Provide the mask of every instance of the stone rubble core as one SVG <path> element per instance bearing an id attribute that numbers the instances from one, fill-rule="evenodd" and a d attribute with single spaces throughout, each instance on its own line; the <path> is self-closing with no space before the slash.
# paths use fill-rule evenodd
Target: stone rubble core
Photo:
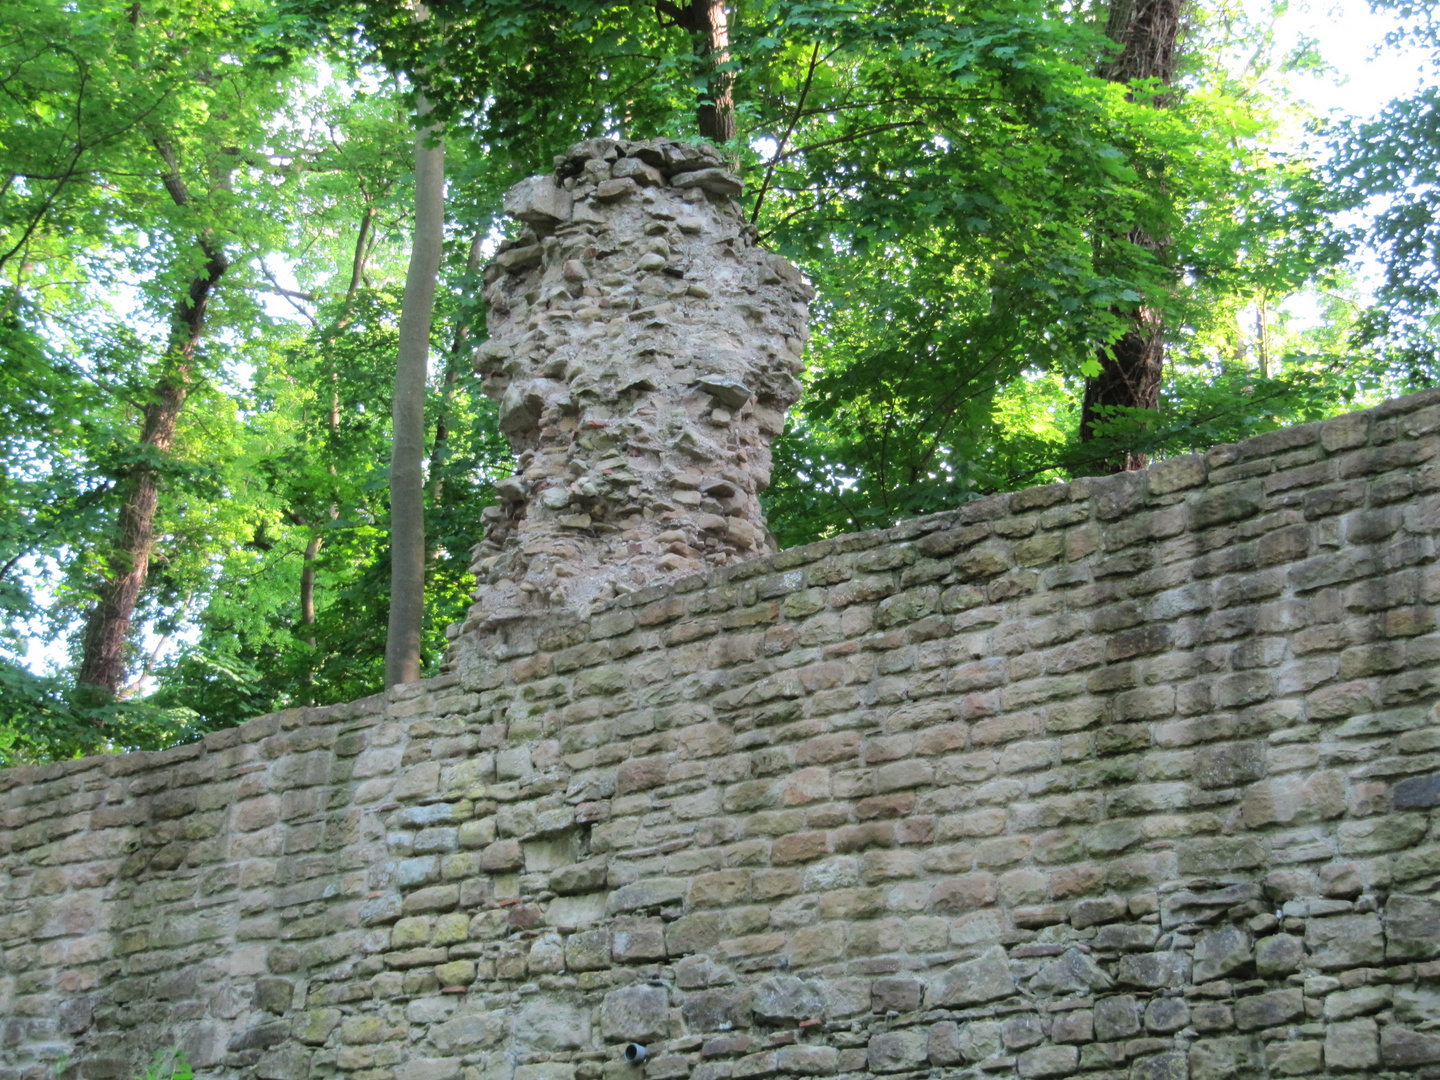
<path id="1" fill-rule="evenodd" d="M 770 441 L 782 430 L 787 410 L 798 398 L 812 289 L 788 261 L 755 246 L 756 233 L 734 200 L 742 186 L 714 149 L 673 142 L 594 139 L 577 144 L 556 158 L 555 174 L 529 177 L 506 194 L 505 211 L 528 226 L 517 240 L 506 242 L 484 276 L 490 338 L 475 353 L 486 393 L 499 403 L 500 427 L 517 454 L 517 473 L 497 486 L 501 501 L 484 512 L 485 538 L 473 551 L 477 603 L 452 637 L 493 620 L 558 608 L 585 614 L 621 593 L 775 551 L 758 499 L 770 479 Z"/>

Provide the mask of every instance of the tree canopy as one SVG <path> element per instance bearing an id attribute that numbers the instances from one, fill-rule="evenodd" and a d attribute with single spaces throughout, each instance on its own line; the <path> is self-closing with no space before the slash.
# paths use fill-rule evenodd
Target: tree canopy
<path id="1" fill-rule="evenodd" d="M 499 216 L 502 192 L 574 141 L 595 136 L 716 138 L 747 180 L 743 204 L 764 242 L 799 264 L 817 288 L 804 397 L 779 442 L 767 514 L 784 546 L 947 508 L 983 494 L 1132 465 L 1328 415 L 1437 378 L 1437 104 L 1433 88 L 1298 143 L 1290 133 L 1307 121 L 1285 89 L 1286 72 L 1315 66 L 1313 50 L 1272 56 L 1261 15 L 1213 1 L 1117 0 L 1087 7 L 1036 0 L 543 0 L 351 0 L 179 0 L 163 6 L 102 0 L 15 0 L 0 44 L 0 764 L 176 742 L 275 708 L 353 699 L 383 686 L 392 574 L 392 442 L 413 479 L 402 516 L 425 521 L 406 563 L 425 580 L 413 614 L 420 671 L 433 671 L 470 598 L 469 550 L 511 457 L 469 360 L 485 336 L 479 270 L 511 225 Z M 417 204 L 443 139 L 443 224 L 433 312 L 419 331 L 414 431 L 391 426 L 407 269 L 415 274 Z M 1092 392 L 1130 335 L 1144 333 L 1162 364 L 1152 393 L 1103 397 Z M 1355 253 L 1378 252 L 1385 278 L 1369 297 L 1355 283 Z M 1440 51 L 1428 9 L 1406 8 L 1407 34 Z M 1297 329 L 1283 305 L 1306 295 L 1321 317 Z"/>

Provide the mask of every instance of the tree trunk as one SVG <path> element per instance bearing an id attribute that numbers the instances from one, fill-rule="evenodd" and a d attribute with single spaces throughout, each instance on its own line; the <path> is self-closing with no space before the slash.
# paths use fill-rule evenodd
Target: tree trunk
<path id="1" fill-rule="evenodd" d="M 1101 373 L 1085 382 L 1079 437 L 1082 443 L 1096 439 L 1095 423 L 1104 418 L 1104 407 L 1151 409 L 1158 407 L 1165 352 L 1163 318 L 1159 311 L 1143 305 L 1125 316 L 1133 323 L 1117 340 L 1096 347 Z M 1168 87 L 1173 80 L 1176 45 L 1183 0 L 1113 0 L 1105 32 L 1120 48 L 1113 58 L 1100 64 L 1097 73 L 1107 79 L 1128 84 L 1135 79 L 1153 79 Z M 1146 454 L 1130 452 L 1100 464 L 1106 472 L 1137 471 L 1147 466 Z M 1168 240 L 1133 231 L 1128 240 L 1155 253 L 1161 252 Z M 1156 108 L 1168 107 L 1170 97 L 1161 93 L 1149 101 Z"/>
<path id="2" fill-rule="evenodd" d="M 695 54 L 706 79 L 706 90 L 697 103 L 697 126 L 702 137 L 717 143 L 727 143 L 736 137 L 737 129 L 733 93 L 734 75 L 723 68 L 730 60 L 728 45 L 728 19 L 723 0 L 690 0 L 682 5 L 666 0 L 659 0 L 656 6 L 659 13 L 696 36 Z"/>
<path id="3" fill-rule="evenodd" d="M 439 125 L 422 127 L 416 137 L 416 209 L 414 237 L 401 311 L 396 381 L 393 408 L 393 430 L 390 481 L 391 513 L 391 596 L 386 648 L 385 681 L 386 687 L 419 678 L 424 604 L 425 540 L 423 474 L 425 430 L 424 403 L 433 306 L 443 241 L 444 152 Z M 430 111 L 422 96 L 419 103 L 420 117 Z"/>
<path id="4" fill-rule="evenodd" d="M 115 697 L 124 683 L 127 647 L 133 614 L 146 579 L 154 540 L 154 520 L 159 500 L 160 472 L 150 464 L 139 464 L 121 480 L 122 501 L 118 522 L 118 542 L 108 561 L 106 578 L 97 590 L 97 601 L 87 615 L 77 682 L 82 692 L 107 700 Z M 206 307 L 215 287 L 228 268 L 227 258 L 208 232 L 197 239 L 207 260 L 175 307 L 157 382 L 143 411 L 141 445 L 156 456 L 168 453 L 192 381 L 194 353 L 204 331 Z M 166 167 L 161 182 L 177 207 L 191 206 L 192 197 L 180 173 L 174 147 L 166 140 L 156 137 L 153 142 Z"/>
<path id="5" fill-rule="evenodd" d="M 1096 350 L 1102 370 L 1099 375 L 1086 381 L 1081 417 L 1081 439 L 1086 442 L 1096 437 L 1094 425 L 1106 418 L 1105 407 L 1116 406 L 1153 409 L 1158 403 L 1163 373 L 1164 347 L 1163 324 L 1158 312 L 1144 307 L 1134 316 L 1135 328 L 1126 331 L 1117 341 Z M 1147 456 L 1133 451 L 1103 463 L 1106 472 L 1133 471 L 1146 468 Z"/>

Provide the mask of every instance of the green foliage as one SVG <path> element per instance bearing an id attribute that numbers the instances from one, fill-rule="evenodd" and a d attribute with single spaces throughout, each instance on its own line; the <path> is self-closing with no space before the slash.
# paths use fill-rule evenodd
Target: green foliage
<path id="1" fill-rule="evenodd" d="M 449 432 L 430 463 L 426 662 L 433 668 L 469 602 L 468 550 L 510 453 L 468 365 L 468 348 L 485 337 L 470 242 L 498 234 L 500 193 L 576 138 L 691 136 L 707 76 L 690 36 L 638 0 L 431 0 L 426 19 L 401 0 L 232 0 L 134 9 L 115 0 L 14 0 L 0 61 L 0 763 L 167 743 L 288 705 L 350 700 L 380 689 L 389 583 L 387 469 L 396 330 L 413 200 L 413 88 L 421 87 L 446 125 L 448 226 L 426 425 Z M 1324 64 L 1311 45 L 1276 57 L 1271 25 L 1225 0 L 1197 9 L 1171 107 L 1150 108 L 1155 86 L 1120 87 L 1096 76 L 1104 12 L 1026 0 L 748 0 L 731 5 L 730 60 L 740 135 L 727 150 L 747 177 L 746 209 L 764 242 L 799 262 L 817 287 L 806 394 L 776 450 L 766 510 L 784 546 L 954 506 L 973 496 L 1086 474 L 1121 450 L 1172 456 L 1336 411 L 1436 373 L 1435 94 L 1430 92 L 1343 132 L 1346 150 L 1332 175 L 1279 148 L 1281 129 L 1298 123 L 1284 97 L 1283 74 Z M 72 635 L 115 548 L 116 492 L 140 466 L 164 475 L 150 579 L 138 610 L 131 693 L 101 710 L 74 695 L 59 651 L 40 675 L 20 661 L 35 634 Z M 1097 442 L 1077 443 L 1078 394 L 1096 353 L 1143 305 L 1163 314 L 1172 368 L 1157 410 L 1113 410 Z M 159 455 L 137 440 L 138 419 L 152 398 L 175 302 L 203 260 L 200 236 L 229 253 L 171 452 Z M 1345 251 L 1330 222 L 1337 208 L 1389 199 L 1372 236 L 1390 270 L 1376 306 L 1360 312 L 1338 264 Z M 1321 325 L 1302 332 L 1285 325 L 1284 298 L 1305 290 L 1320 299 Z M 162 183 L 161 144 L 196 198 L 178 207 Z M 313 621 L 301 612 L 307 566 L 313 574 Z"/>
<path id="2" fill-rule="evenodd" d="M 193 1080 L 194 1072 L 180 1046 L 172 1046 L 157 1051 L 149 1065 L 135 1080 Z"/>

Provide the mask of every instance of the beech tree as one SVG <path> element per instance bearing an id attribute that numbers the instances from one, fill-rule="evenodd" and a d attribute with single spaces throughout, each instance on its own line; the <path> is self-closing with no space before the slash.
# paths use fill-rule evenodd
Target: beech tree
<path id="1" fill-rule="evenodd" d="M 280 706 L 348 700 L 433 671 L 469 601 L 468 550 L 509 453 L 467 359 L 485 332 L 478 277 L 490 243 L 513 225 L 499 218 L 501 193 L 577 138 L 660 136 L 720 140 L 746 178 L 745 211 L 764 241 L 804 267 L 817 288 L 806 393 L 777 449 L 769 521 L 786 546 L 956 505 L 972 497 L 1197 448 L 1340 410 L 1394 378 L 1385 350 L 1352 338 L 1343 312 L 1304 335 L 1263 319 L 1264 370 L 1237 318 L 1331 272 L 1338 248 L 1325 220 L 1337 197 L 1307 161 L 1275 151 L 1265 94 L 1225 81 L 1203 36 L 1176 56 L 1173 0 L 1114 7 L 1109 30 L 1032 0 L 749 1 L 441 0 L 427 23 L 403 0 L 342 4 L 273 0 L 153 11 L 102 1 L 17 0 L 15 24 L 0 41 L 0 310 L 0 502 L 0 599 L 7 616 L 0 658 L 0 760 L 44 758 L 111 746 L 158 746 Z M 72 644 L 70 662 L 37 674 L 19 656 L 44 633 Z M 418 86 L 446 147 L 415 123 Z M 1427 285 L 1420 261 L 1405 280 Z"/>

